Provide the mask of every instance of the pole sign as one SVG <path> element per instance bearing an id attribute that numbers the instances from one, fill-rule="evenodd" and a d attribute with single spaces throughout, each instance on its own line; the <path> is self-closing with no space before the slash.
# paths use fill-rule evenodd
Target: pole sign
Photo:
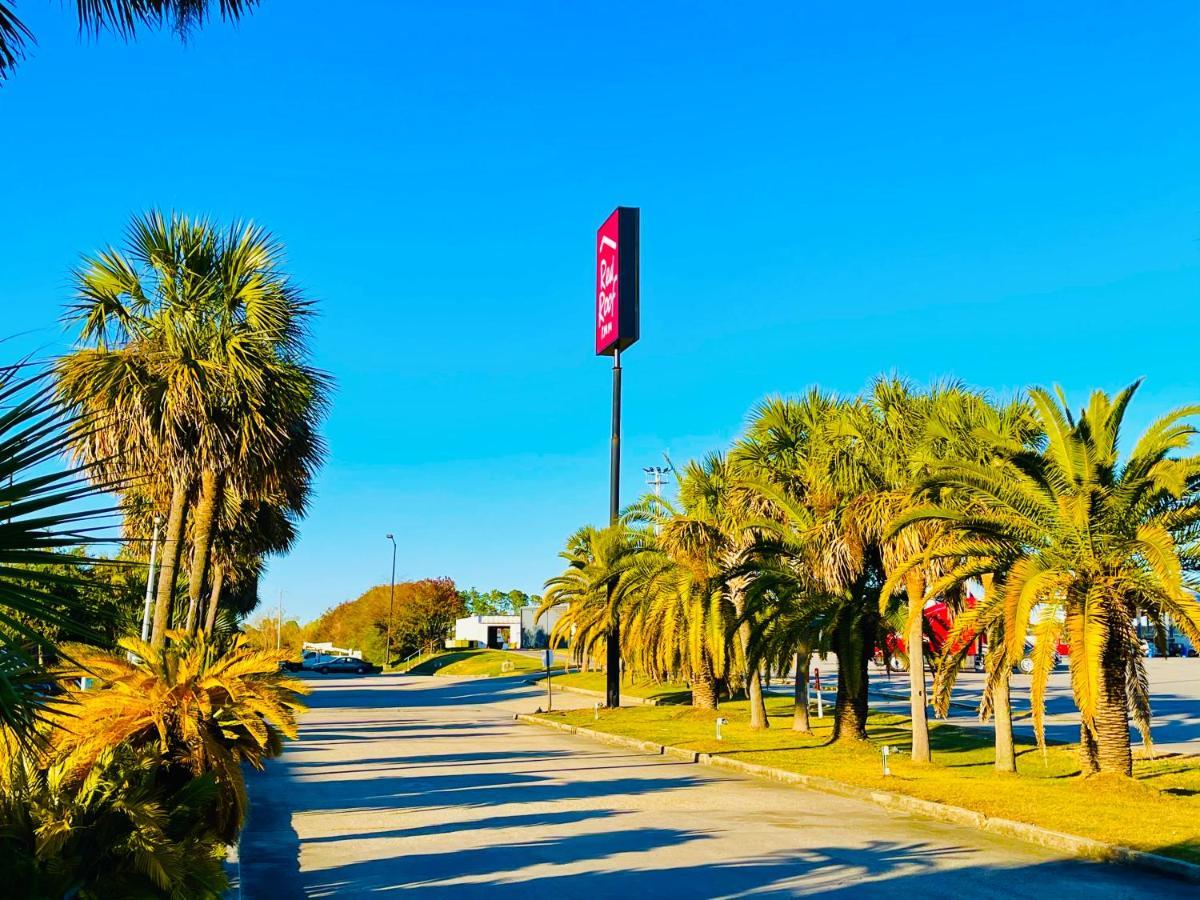
<path id="1" fill-rule="evenodd" d="M 597 231 L 596 331 L 596 355 L 611 355 L 617 350 L 624 350 L 639 339 L 639 208 L 617 207 Z"/>

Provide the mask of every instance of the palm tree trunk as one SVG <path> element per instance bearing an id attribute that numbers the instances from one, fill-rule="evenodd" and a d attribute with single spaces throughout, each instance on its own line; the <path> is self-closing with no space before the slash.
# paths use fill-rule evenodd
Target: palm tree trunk
<path id="1" fill-rule="evenodd" d="M 224 580 L 224 568 L 219 564 L 214 564 L 212 572 L 212 587 L 203 631 L 207 635 L 211 635 L 214 629 Z"/>
<path id="2" fill-rule="evenodd" d="M 1132 755 L 1129 728 L 1129 718 L 1127 688 L 1125 677 L 1126 669 L 1124 655 L 1126 651 L 1121 644 L 1119 633 L 1114 629 L 1110 633 L 1101 675 L 1095 719 L 1097 758 L 1100 774 L 1113 774 L 1132 777 Z"/>
<path id="3" fill-rule="evenodd" d="M 692 679 L 692 706 L 697 709 L 714 710 L 718 709 L 716 680 L 712 668 L 711 661 L 706 653 L 701 656 L 701 662 Z"/>
<path id="4" fill-rule="evenodd" d="M 868 692 L 868 662 L 873 649 L 873 635 L 865 634 L 866 629 L 856 623 L 852 617 L 847 616 L 836 627 L 834 636 L 835 650 L 838 660 L 838 673 L 832 742 L 855 742 L 867 740 Z"/>
<path id="5" fill-rule="evenodd" d="M 192 562 L 188 581 L 189 601 L 186 628 L 192 634 L 196 628 L 211 548 L 213 528 L 221 488 L 220 477 L 210 469 L 205 469 L 201 475 L 199 495 L 194 515 Z"/>
<path id="6" fill-rule="evenodd" d="M 748 578 L 732 579 L 728 587 L 730 599 L 737 615 L 741 621 L 738 630 L 739 641 L 747 672 L 747 694 L 750 710 L 750 729 L 765 729 L 770 727 L 765 705 L 759 667 L 751 664 L 749 649 L 751 632 L 750 622 L 744 618 L 746 601 L 746 589 L 749 582 Z"/>
<path id="7" fill-rule="evenodd" d="M 1099 770 L 1098 748 L 1095 737 L 1086 724 L 1081 724 L 1079 750 L 1079 761 L 1081 774 L 1086 777 L 1096 774 Z"/>
<path id="8" fill-rule="evenodd" d="M 1015 749 L 1012 726 L 1012 717 L 1010 695 L 1010 684 L 1011 666 L 1004 665 L 1003 670 L 994 688 L 993 705 L 995 743 L 995 767 L 996 771 L 1013 773 L 1017 772 Z"/>
<path id="9" fill-rule="evenodd" d="M 178 567 L 183 543 L 182 538 L 186 510 L 187 482 L 179 478 L 174 484 L 163 546 L 163 558 L 158 578 L 151 642 L 152 647 L 161 648 L 164 644 L 171 617 Z"/>
<path id="10" fill-rule="evenodd" d="M 912 761 L 917 762 L 931 762 L 927 711 L 927 703 L 924 656 L 924 618 L 923 613 L 925 586 L 924 576 L 918 570 L 914 570 L 904 579 L 910 608 L 906 642 L 909 660 L 910 704 L 912 727 Z"/>
<path id="11" fill-rule="evenodd" d="M 811 733 L 811 728 L 809 714 L 809 701 L 808 682 L 811 659 L 811 648 L 802 644 L 794 655 L 795 677 L 793 730 L 805 733 Z"/>

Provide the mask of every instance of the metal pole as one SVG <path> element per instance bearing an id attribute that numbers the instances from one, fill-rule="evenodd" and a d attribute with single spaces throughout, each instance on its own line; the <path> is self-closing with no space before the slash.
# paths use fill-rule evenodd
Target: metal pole
<path id="1" fill-rule="evenodd" d="M 144 642 L 149 639 L 155 572 L 158 535 L 161 522 L 161 516 L 155 516 L 154 526 L 145 597 L 143 621 L 141 632 L 141 638 Z"/>
<path id="2" fill-rule="evenodd" d="M 613 361 L 613 392 L 610 467 L 610 525 L 616 525 L 620 515 L 619 488 L 620 474 L 621 392 L 621 377 L 620 348 L 614 350 Z M 606 701 L 609 708 L 618 708 L 620 704 L 621 657 L 620 648 L 620 622 L 615 610 L 606 637 Z M 609 608 L 612 609 L 612 596 L 614 585 L 610 582 L 608 586 Z"/>
<path id="3" fill-rule="evenodd" d="M 390 650 L 392 638 L 392 627 L 394 604 L 395 574 L 396 558 L 396 543 L 393 535 L 390 532 L 386 537 L 390 540 L 393 546 L 391 577 L 391 584 L 389 600 L 389 608 L 385 648 L 385 655 L 383 663 L 385 669 L 390 659 Z"/>
<path id="4" fill-rule="evenodd" d="M 281 634 L 282 612 L 282 607 L 283 591 L 281 588 L 279 595 L 277 614 L 277 651 L 281 649 Z"/>

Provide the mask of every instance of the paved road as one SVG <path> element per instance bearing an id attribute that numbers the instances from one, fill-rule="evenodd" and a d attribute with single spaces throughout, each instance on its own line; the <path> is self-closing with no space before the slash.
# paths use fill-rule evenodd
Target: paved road
<path id="1" fill-rule="evenodd" d="M 533 710 L 543 695 L 515 678 L 474 681 L 371 676 L 317 681 L 299 741 L 263 775 L 251 777 L 252 813 L 241 847 L 241 891 L 246 898 L 355 897 L 397 892 L 436 897 L 679 897 L 770 896 L 971 898 L 1138 897 L 1187 895 L 1191 886 L 1121 868 L 1060 859 L 1040 848 L 883 810 L 873 805 L 706 770 L 702 767 L 598 746 L 585 739 L 517 724 L 511 713 Z M 562 695 L 556 701 L 590 704 L 590 699 Z"/>

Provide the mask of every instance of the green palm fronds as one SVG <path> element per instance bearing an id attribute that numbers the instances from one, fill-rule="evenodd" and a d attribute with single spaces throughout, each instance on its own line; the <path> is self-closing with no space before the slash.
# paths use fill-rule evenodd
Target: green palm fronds
<path id="1" fill-rule="evenodd" d="M 59 611 L 50 590 L 57 585 L 82 583 L 51 564 L 62 563 L 62 550 L 107 538 L 114 528 L 114 510 L 99 505 L 103 486 L 89 485 L 78 471 L 61 471 L 54 467 L 71 443 L 95 427 L 90 421 L 67 418 L 55 404 L 49 377 L 14 367 L 0 371 L 0 725 L 26 737 L 47 706 L 46 677 L 36 663 L 39 648 L 54 651 L 44 634 L 51 629 L 73 635 L 79 640 L 99 640 L 78 623 L 88 617 L 74 617 Z"/>

